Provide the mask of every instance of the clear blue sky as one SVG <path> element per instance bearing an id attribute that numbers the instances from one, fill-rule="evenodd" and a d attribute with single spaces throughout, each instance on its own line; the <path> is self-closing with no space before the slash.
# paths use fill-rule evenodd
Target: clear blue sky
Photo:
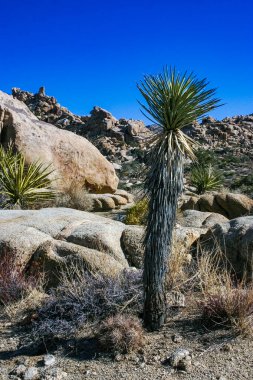
<path id="1" fill-rule="evenodd" d="M 25 90 L 36 92 L 39 87 L 45 85 L 47 94 L 56 97 L 61 104 L 78 114 L 87 114 L 95 104 L 109 110 L 117 117 L 142 118 L 137 101 L 139 95 L 135 84 L 146 74 L 159 72 L 165 64 L 177 66 L 180 71 L 192 70 L 200 77 L 207 77 L 213 87 L 218 87 L 218 95 L 227 104 L 211 114 L 219 118 L 229 115 L 253 113 L 253 0 L 149 0 L 145 1 L 119 0 L 0 0 L 0 89 L 9 93 L 12 87 L 20 87 Z"/>

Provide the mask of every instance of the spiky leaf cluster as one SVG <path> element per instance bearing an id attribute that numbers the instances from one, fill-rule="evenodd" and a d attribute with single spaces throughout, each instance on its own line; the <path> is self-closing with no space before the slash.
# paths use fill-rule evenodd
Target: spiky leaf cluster
<path id="1" fill-rule="evenodd" d="M 195 143 L 190 137 L 183 133 L 181 129 L 204 116 L 210 111 L 219 105 L 220 100 L 213 97 L 215 93 L 216 89 L 207 89 L 208 81 L 205 79 L 199 81 L 193 73 L 180 75 L 174 68 L 169 70 L 165 67 L 162 73 L 158 75 L 146 75 L 138 86 L 138 88 L 146 102 L 146 105 L 140 102 L 145 116 L 154 123 L 161 127 L 163 138 L 167 139 L 166 149 L 170 152 L 176 149 L 184 155 L 194 156 L 193 149 Z"/>
<path id="2" fill-rule="evenodd" d="M 18 206 L 22 208 L 25 208 L 40 202 L 48 201 L 53 199 L 55 195 L 53 190 L 49 189 L 51 185 L 51 181 L 48 176 L 53 172 L 51 165 L 44 166 L 44 164 L 38 161 L 32 163 L 28 165 L 26 165 L 24 156 L 20 153 L 14 153 L 11 145 L 5 152 L 2 146 L 0 148 L 0 194 L 5 198 L 4 207 L 14 206 Z"/>
<path id="3" fill-rule="evenodd" d="M 211 164 L 207 165 L 201 164 L 196 164 L 192 166 L 190 178 L 191 184 L 195 187 L 196 187 L 197 194 L 202 194 L 208 191 L 212 191 L 217 190 L 221 187 L 222 183 L 222 179 L 221 175 L 218 170 L 215 169 Z"/>

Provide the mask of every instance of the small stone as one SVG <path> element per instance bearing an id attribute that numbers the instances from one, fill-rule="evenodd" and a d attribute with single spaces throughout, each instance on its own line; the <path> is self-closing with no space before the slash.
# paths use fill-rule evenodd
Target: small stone
<path id="1" fill-rule="evenodd" d="M 17 366 L 14 371 L 15 371 L 15 374 L 19 376 L 19 375 L 23 375 L 26 371 L 27 367 L 25 365 L 21 364 Z"/>
<path id="2" fill-rule="evenodd" d="M 153 357 L 153 360 L 156 362 L 160 361 L 161 357 L 158 355 L 157 355 Z"/>
<path id="3" fill-rule="evenodd" d="M 223 345 L 221 349 L 222 351 L 227 352 L 231 352 L 233 349 L 232 345 L 228 343 L 224 345 Z"/>
<path id="4" fill-rule="evenodd" d="M 123 356 L 121 354 L 117 354 L 115 357 L 115 361 L 119 362 L 123 360 Z"/>
<path id="5" fill-rule="evenodd" d="M 54 355 L 50 354 L 46 354 L 48 355 L 45 355 L 43 361 L 44 359 L 44 365 L 48 367 L 54 365 L 56 363 L 56 359 Z"/>
<path id="6" fill-rule="evenodd" d="M 39 376 L 37 368 L 33 367 L 31 367 L 25 372 L 24 376 L 24 380 L 34 380 L 38 379 Z"/>
<path id="7" fill-rule="evenodd" d="M 180 343 L 183 339 L 181 335 L 177 334 L 173 334 L 175 335 L 172 335 L 172 341 L 176 343 Z"/>
<path id="8" fill-rule="evenodd" d="M 192 367 L 192 360 L 189 351 L 185 349 L 180 348 L 175 351 L 172 354 L 168 359 L 167 358 L 164 364 L 165 364 L 168 362 L 169 365 L 178 370 L 186 371 L 187 372 L 191 371 Z"/>

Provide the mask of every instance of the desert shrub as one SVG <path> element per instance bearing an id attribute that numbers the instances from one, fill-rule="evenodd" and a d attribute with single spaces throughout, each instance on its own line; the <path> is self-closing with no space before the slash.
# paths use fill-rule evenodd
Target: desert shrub
<path id="1" fill-rule="evenodd" d="M 208 150 L 200 148 L 195 151 L 195 154 L 198 164 L 203 165 L 210 165 L 215 166 L 217 162 L 217 154 L 212 150 Z"/>
<path id="2" fill-rule="evenodd" d="M 139 200 L 136 204 L 127 210 L 126 217 L 124 222 L 127 224 L 132 225 L 144 225 L 146 222 L 148 210 L 148 202 L 146 198 L 142 198 L 144 199 Z"/>
<path id="3" fill-rule="evenodd" d="M 65 188 L 64 193 L 57 195 L 55 203 L 56 207 L 64 207 L 71 208 L 84 211 L 89 211 L 93 209 L 93 201 L 91 197 L 85 188 L 76 187 L 76 186 L 73 182 L 69 187 Z"/>
<path id="4" fill-rule="evenodd" d="M 97 336 L 99 343 L 103 350 L 113 352 L 123 353 L 127 353 L 138 350 L 142 347 L 144 340 L 143 334 L 143 330 L 140 322 L 137 318 L 127 315 L 123 315 L 119 314 L 114 316 L 109 317 L 102 322 L 100 326 L 98 331 Z"/>
<path id="5" fill-rule="evenodd" d="M 234 190 L 239 189 L 244 193 L 248 195 L 252 195 L 253 193 L 253 176 L 252 174 L 248 174 L 248 175 L 235 180 L 231 185 L 231 188 Z"/>
<path id="6" fill-rule="evenodd" d="M 6 152 L 1 146 L 0 153 L 0 193 L 4 199 L 2 207 L 15 207 L 28 208 L 38 202 L 47 202 L 54 198 L 54 192 L 49 189 L 51 185 L 51 181 L 48 176 L 53 172 L 50 165 L 46 166 L 41 163 L 42 162 L 37 161 L 28 165 L 25 164 L 25 157 L 20 153 L 14 153 L 11 146 L 9 146 Z"/>
<path id="7" fill-rule="evenodd" d="M 81 329 L 90 324 L 95 324 L 107 317 L 114 315 L 120 312 L 136 314 L 140 313 L 142 306 L 142 283 L 141 279 L 142 275 L 140 271 L 124 271 L 119 275 L 115 277 L 109 277 L 88 273 L 84 268 L 75 266 L 68 270 L 68 272 L 63 272 L 60 279 L 60 285 L 52 291 L 45 303 L 38 313 L 39 319 L 34 326 L 34 333 L 36 337 L 45 339 L 57 337 L 64 337 L 73 335 Z"/>
<path id="8" fill-rule="evenodd" d="M 198 260 L 198 284 L 201 294 L 200 300 L 197 303 L 204 321 L 209 324 L 217 326 L 234 328 L 237 332 L 244 333 L 252 332 L 253 322 L 253 289 L 252 285 L 247 285 L 244 280 L 238 281 L 232 270 L 230 265 L 225 260 L 220 251 L 216 249 L 214 252 L 202 252 Z"/>
<path id="9" fill-rule="evenodd" d="M 13 253 L 9 252 L 7 248 L 2 248 L 0 254 L 0 304 L 4 305 L 8 305 L 12 303 L 16 302 L 27 296 L 32 290 L 32 289 L 36 288 L 39 282 L 39 277 L 27 275 L 23 269 L 15 263 Z"/>
<path id="10" fill-rule="evenodd" d="M 191 166 L 190 181 L 191 185 L 195 187 L 196 189 L 197 194 L 202 194 L 206 192 L 207 191 L 211 191 L 218 190 L 222 185 L 222 178 L 220 172 L 211 165 L 212 164 L 207 165 L 195 163 Z"/>
<path id="11" fill-rule="evenodd" d="M 243 284 L 235 285 L 231 280 L 231 283 L 224 284 L 223 288 L 217 289 L 217 292 L 205 293 L 203 300 L 199 301 L 199 305 L 202 311 L 202 316 L 204 320 L 216 325 L 221 325 L 227 327 L 232 327 L 237 331 L 241 333 L 252 333 L 253 323 L 253 288 Z"/>

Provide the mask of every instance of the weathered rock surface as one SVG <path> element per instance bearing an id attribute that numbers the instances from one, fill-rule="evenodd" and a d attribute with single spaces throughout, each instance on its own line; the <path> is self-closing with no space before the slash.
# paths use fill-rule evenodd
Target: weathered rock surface
<path id="1" fill-rule="evenodd" d="M 141 226 L 132 225 L 128 225 L 122 233 L 121 242 L 122 247 L 125 253 L 125 255 L 130 265 L 134 266 L 138 268 L 141 268 L 143 263 L 143 257 L 144 253 L 143 242 L 144 228 Z"/>
<path id="2" fill-rule="evenodd" d="M 5 145 L 13 141 L 16 149 L 24 154 L 27 162 L 29 163 L 38 159 L 45 163 L 51 163 L 55 171 L 53 175 L 58 179 L 57 186 L 66 187 L 71 185 L 80 187 L 85 186 L 94 192 L 101 193 L 107 192 L 112 193 L 116 191 L 118 183 L 118 179 L 112 164 L 111 165 L 94 146 L 87 140 L 68 131 L 61 130 L 52 125 L 41 121 L 29 110 L 25 104 L 0 91 L 0 142 Z"/>
<path id="3" fill-rule="evenodd" d="M 244 270 L 245 271 L 249 279 L 253 280 L 253 216 L 247 216 L 238 218 L 222 223 L 214 225 L 206 234 L 201 236 L 199 240 L 200 244 L 207 249 L 212 249 L 216 246 L 223 251 L 225 256 L 232 267 L 238 274 L 243 275 Z"/>
<path id="4" fill-rule="evenodd" d="M 233 219 L 244 215 L 248 215 L 253 213 L 253 200 L 246 196 L 246 195 L 230 193 L 209 193 L 199 196 L 192 196 L 181 206 L 181 210 L 196 210 L 204 212 L 208 212 L 217 213 L 222 215 L 230 219 Z"/>
<path id="5" fill-rule="evenodd" d="M 225 222 L 229 220 L 221 215 L 213 213 L 207 212 L 206 213 L 194 210 L 188 210 L 183 213 L 183 216 L 175 227 L 174 234 L 174 240 L 173 245 L 174 249 L 179 249 L 187 254 L 191 247 L 202 235 L 206 234 L 209 228 L 220 222 Z M 143 264 L 144 250 L 143 244 L 144 228 L 145 227 L 133 225 L 128 225 L 122 233 L 121 244 L 128 262 L 132 265 L 138 268 L 141 268 Z"/>
<path id="6" fill-rule="evenodd" d="M 129 168 L 129 163 L 134 162 L 143 166 L 144 160 L 145 145 L 147 142 L 147 138 L 154 134 L 146 127 L 142 121 L 122 118 L 118 120 L 108 111 L 96 106 L 91 111 L 89 116 L 79 116 L 72 113 L 66 108 L 61 106 L 54 97 L 47 96 L 44 89 L 35 94 L 21 90 L 13 87 L 12 91 L 13 97 L 25 103 L 34 114 L 41 120 L 52 124 L 61 129 L 71 131 L 88 139 L 113 165 L 120 177 L 122 184 L 126 185 L 129 176 L 132 176 L 134 184 L 140 180 L 140 173 L 142 173 L 142 167 L 137 174 L 136 169 Z"/>
<path id="7" fill-rule="evenodd" d="M 113 194 L 89 194 L 90 198 L 92 199 L 93 205 L 93 210 L 96 211 L 100 211 L 102 212 L 120 208 L 123 206 L 133 203 L 134 199 L 133 195 L 124 190 L 119 190 L 119 189 Z"/>
<path id="8" fill-rule="evenodd" d="M 183 212 L 183 216 L 180 220 L 180 225 L 183 227 L 205 228 L 207 228 L 211 227 L 217 223 L 222 223 L 228 221 L 228 219 L 222 215 L 217 213 L 211 212 L 203 212 L 195 210 L 187 210 Z"/>
<path id="9" fill-rule="evenodd" d="M 57 282 L 57 272 L 61 265 L 65 263 L 70 263 L 81 258 L 86 266 L 96 272 L 113 275 L 129 266 L 122 249 L 120 241 L 122 233 L 126 226 L 122 223 L 90 213 L 71 209 L 59 208 L 51 208 L 38 210 L 0 210 L 0 256 L 6 249 L 14 255 L 15 253 L 16 261 L 24 268 L 41 268 L 47 273 L 47 277 L 51 286 Z"/>

